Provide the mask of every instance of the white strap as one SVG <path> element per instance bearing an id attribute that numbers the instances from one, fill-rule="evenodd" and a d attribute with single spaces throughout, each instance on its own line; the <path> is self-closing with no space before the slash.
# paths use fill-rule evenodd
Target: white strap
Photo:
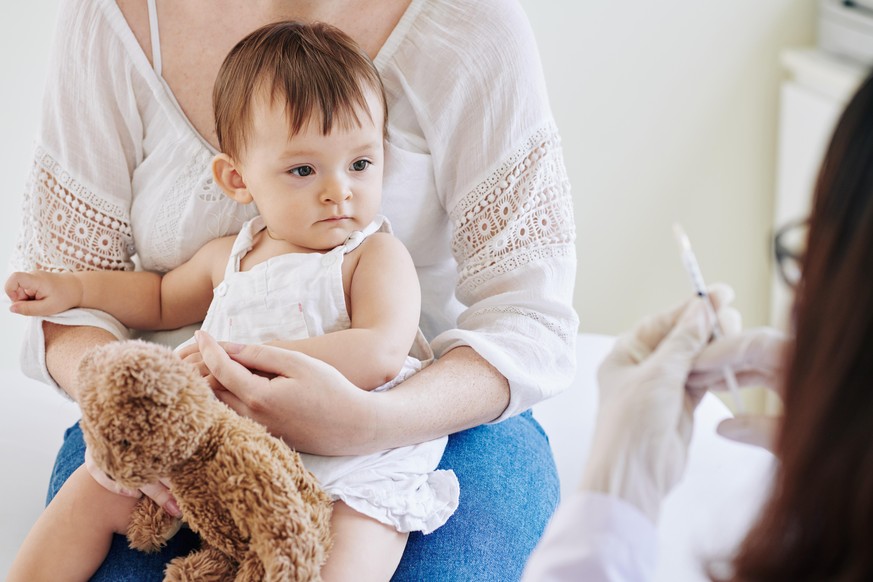
<path id="1" fill-rule="evenodd" d="M 262 217 L 259 215 L 254 218 L 244 223 L 234 241 L 225 271 L 225 280 L 233 274 L 240 271 L 241 263 L 241 259 L 252 249 L 254 235 L 266 228 Z"/>
<path id="2" fill-rule="evenodd" d="M 385 216 L 377 215 L 377 218 L 361 231 L 354 231 L 350 233 L 342 246 L 343 250 L 343 254 L 347 254 L 357 248 L 367 237 L 376 232 L 382 231 L 385 232 L 391 232 L 390 225 Z"/>
<path id="3" fill-rule="evenodd" d="M 156 0 L 148 0 L 148 5 L 152 55 L 152 61 L 153 67 L 157 75 L 161 77 L 162 67 L 160 41 L 156 4 Z"/>

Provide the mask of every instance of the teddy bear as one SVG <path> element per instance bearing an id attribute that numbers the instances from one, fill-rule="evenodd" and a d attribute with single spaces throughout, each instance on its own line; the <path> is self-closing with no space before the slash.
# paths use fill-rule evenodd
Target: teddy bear
<path id="1" fill-rule="evenodd" d="M 318 580 L 330 546 L 331 501 L 294 451 L 259 424 L 241 416 L 219 401 L 196 369 L 166 347 L 137 340 L 110 343 L 88 351 L 78 370 L 82 431 L 95 465 L 120 485 L 132 489 L 168 477 L 185 522 L 203 540 L 200 549 L 171 561 L 165 572 L 165 581 L 222 580 L 257 581 Z M 158 550 L 178 529 L 179 523 L 148 497 L 141 497 L 133 513 L 127 534 L 131 547 L 145 551 Z"/>

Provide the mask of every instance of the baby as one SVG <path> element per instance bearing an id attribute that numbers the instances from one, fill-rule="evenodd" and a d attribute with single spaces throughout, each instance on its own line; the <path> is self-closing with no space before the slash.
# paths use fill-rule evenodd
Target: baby
<path id="1" fill-rule="evenodd" d="M 15 313 L 48 316 L 77 306 L 105 310 L 129 327 L 142 330 L 174 329 L 203 320 L 203 330 L 220 340 L 270 344 L 305 353 L 331 364 L 363 390 L 387 390 L 430 362 L 432 355 L 418 329 L 420 290 L 411 257 L 380 215 L 387 107 L 381 80 L 370 59 L 349 37 L 330 25 L 284 22 L 266 26 L 245 37 L 228 55 L 216 79 L 213 100 L 218 139 L 222 150 L 211 163 L 215 180 L 228 196 L 242 204 L 255 203 L 260 215 L 243 226 L 239 235 L 216 239 L 203 246 L 190 260 L 162 276 L 151 272 L 14 273 L 5 284 Z M 444 524 L 457 507 L 460 488 L 453 472 L 435 470 L 445 448 L 446 438 L 360 457 L 301 457 L 334 501 L 332 522 L 333 548 L 321 574 L 327 580 L 389 580 L 399 562 L 410 531 L 430 532 Z M 80 466 L 46 510 L 25 541 L 12 568 L 10 580 L 63 579 L 88 579 L 102 563 L 114 533 L 124 533 L 134 499 L 106 491 Z M 190 341 L 182 354 L 196 352 Z"/>

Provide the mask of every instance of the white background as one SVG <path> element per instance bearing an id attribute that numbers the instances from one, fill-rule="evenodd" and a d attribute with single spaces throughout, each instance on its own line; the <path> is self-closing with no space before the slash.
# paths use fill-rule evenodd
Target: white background
<path id="1" fill-rule="evenodd" d="M 782 75 L 777 59 L 781 48 L 814 43 L 816 1 L 812 0 L 586 0 L 580 1 L 521 0 L 539 42 L 553 108 L 563 139 L 565 156 L 576 202 L 579 267 L 575 300 L 584 332 L 618 333 L 645 314 L 681 300 L 691 292 L 670 229 L 676 219 L 685 226 L 707 279 L 731 282 L 738 294 L 737 303 L 749 324 L 762 324 L 768 320 L 769 274 L 769 242 L 775 174 L 778 88 Z M 0 265 L 6 267 L 18 230 L 21 194 L 29 170 L 43 81 L 58 0 L 6 3 L 0 25 L 0 68 L 3 87 L 0 95 L 0 174 L 4 181 L 5 206 L 0 214 Z M 0 308 L 0 367 L 16 366 L 21 321 Z"/>

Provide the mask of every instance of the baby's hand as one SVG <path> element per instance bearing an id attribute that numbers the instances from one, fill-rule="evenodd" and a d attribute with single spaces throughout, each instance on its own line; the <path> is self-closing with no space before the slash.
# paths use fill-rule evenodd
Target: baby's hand
<path id="1" fill-rule="evenodd" d="M 80 282 L 73 273 L 51 273 L 43 271 L 15 272 L 6 280 L 5 291 L 7 295 L 13 302 L 9 309 L 14 313 L 32 316 L 40 316 L 53 315 L 75 307 L 79 306 L 82 300 L 83 289 Z"/>

